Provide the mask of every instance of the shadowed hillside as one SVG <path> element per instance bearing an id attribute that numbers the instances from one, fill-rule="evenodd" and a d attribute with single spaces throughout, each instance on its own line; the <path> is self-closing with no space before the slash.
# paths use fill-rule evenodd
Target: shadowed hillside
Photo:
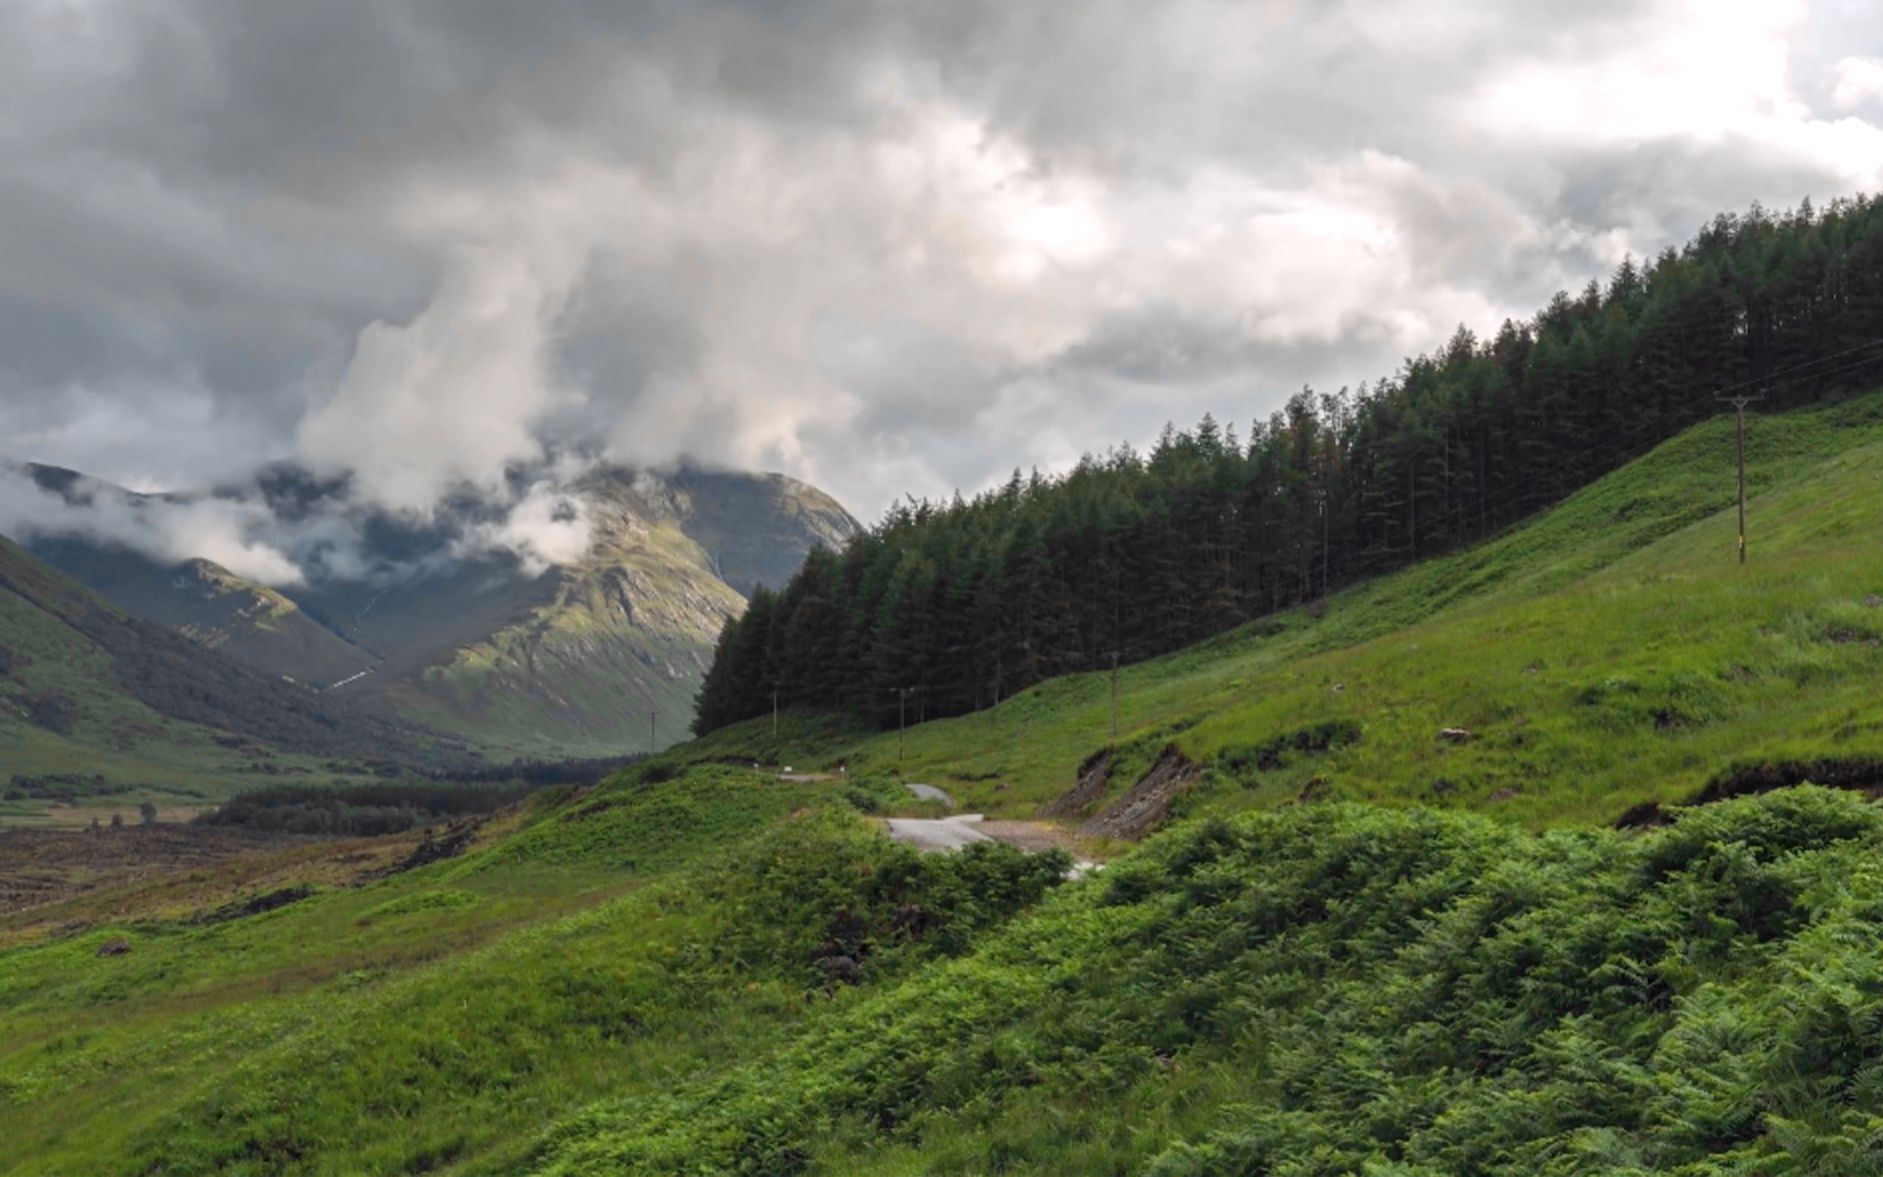
<path id="1" fill-rule="evenodd" d="M 21 799 L 39 797 L 30 782 L 46 775 L 102 775 L 122 791 L 127 807 L 152 794 L 165 804 L 213 796 L 240 780 L 292 774 L 318 777 L 365 774 L 378 768 L 434 768 L 473 763 L 462 748 L 436 734 L 334 701 L 232 662 L 168 628 L 128 616 L 4 539 L 0 539 L 0 762 L 11 777 L 27 779 Z"/>

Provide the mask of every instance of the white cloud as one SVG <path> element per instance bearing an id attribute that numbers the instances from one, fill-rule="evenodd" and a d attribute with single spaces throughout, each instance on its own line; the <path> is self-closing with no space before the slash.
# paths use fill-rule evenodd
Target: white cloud
<path id="1" fill-rule="evenodd" d="M 1790 77 L 1789 36 L 1807 11 L 1797 0 L 1680 0 L 1641 8 L 1603 29 L 1590 29 L 1564 53 L 1559 43 L 1543 40 L 1536 51 L 1515 45 L 1484 87 L 1465 100 L 1479 125 L 1553 134 L 1581 142 L 1650 141 L 1671 137 L 1714 142 L 1727 134 L 1805 121 L 1810 111 L 1797 97 Z"/>
<path id="2" fill-rule="evenodd" d="M 464 484 L 495 493 L 509 465 L 540 460 L 545 454 L 535 426 L 572 393 L 557 388 L 549 371 L 547 350 L 552 322 L 571 291 L 586 251 L 569 211 L 527 193 L 516 208 L 490 210 L 519 218 L 523 224 L 499 224 L 479 235 L 510 234 L 460 246 L 430 304 L 407 324 L 371 323 L 361 331 L 353 357 L 337 387 L 310 407 L 296 429 L 296 454 L 318 472 L 353 470 L 357 491 L 376 505 L 427 516 L 441 495 Z"/>
<path id="3" fill-rule="evenodd" d="M 1883 61 L 1873 57 L 1846 57 L 1837 62 L 1833 68 L 1834 85 L 1833 102 L 1840 110 L 1852 110 L 1883 97 Z"/>
<path id="4" fill-rule="evenodd" d="M 592 526 L 584 500 L 561 489 L 565 485 L 545 480 L 533 483 L 499 521 L 473 525 L 453 547 L 458 555 L 475 555 L 494 550 L 513 552 L 520 560 L 525 574 L 533 577 L 547 570 L 551 565 L 575 565 L 588 554 L 592 541 Z"/>
<path id="5" fill-rule="evenodd" d="M 21 541 L 43 536 L 84 535 L 137 550 L 163 562 L 178 563 L 195 558 L 209 560 L 239 575 L 267 585 L 286 586 L 301 583 L 301 570 L 289 556 L 258 535 L 275 521 L 264 504 L 223 499 L 176 500 L 126 497 L 106 488 L 95 488 L 86 504 L 69 503 L 62 495 L 42 490 L 29 475 L 16 468 L 0 466 L 0 532 Z"/>

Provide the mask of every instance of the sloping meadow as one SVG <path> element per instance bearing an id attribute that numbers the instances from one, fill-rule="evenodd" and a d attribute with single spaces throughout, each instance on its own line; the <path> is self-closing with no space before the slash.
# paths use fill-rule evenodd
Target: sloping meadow
<path id="1" fill-rule="evenodd" d="M 1808 762 L 1827 756 L 1883 760 L 1873 685 L 1883 663 L 1883 502 L 1874 473 L 1883 461 L 1883 395 L 1875 395 L 1756 420 L 1748 427 L 1752 559 L 1737 563 L 1732 418 L 1701 424 L 1503 535 L 1334 594 L 1322 610 L 1294 609 L 1120 673 L 1115 694 L 1109 672 L 1055 678 L 984 711 L 874 736 L 786 718 L 777 737 L 768 718 L 716 732 L 693 747 L 699 757 L 744 754 L 807 766 L 847 764 L 850 776 L 899 774 L 945 787 L 965 808 L 1000 816 L 1099 812 L 1125 795 L 1170 747 L 1203 771 L 1173 809 L 1176 819 L 1317 798 L 1487 811 L 1530 827 L 1612 823 L 1640 804 L 1680 804 L 1701 795 L 1719 775 L 1750 763 Z M 1105 774 L 1065 805 L 1096 757 L 1109 757 Z"/>
<path id="2" fill-rule="evenodd" d="M 823 1011 L 765 1049 L 659 1091 L 601 1103 L 550 1131 L 531 1152 L 534 1173 L 928 1173 L 1381 1174 L 1870 1174 L 1883 1165 L 1883 814 L 1847 793 L 1798 788 L 1694 809 L 1663 830 L 1526 833 L 1475 816 L 1331 805 L 1193 823 L 1157 840 L 1101 877 L 1063 890 L 962 959 L 936 960 L 896 984 Z"/>
<path id="3" fill-rule="evenodd" d="M 1059 883 L 1069 861 L 991 844 L 972 853 L 931 859 L 880 837 L 847 801 L 746 773 L 704 768 L 675 781 L 625 774 L 600 789 L 538 800 L 515 827 L 460 856 L 373 882 L 301 894 L 277 908 L 212 920 L 132 918 L 0 952 L 0 1173 L 420 1173 L 476 1162 L 514 1172 L 513 1154 L 555 1117 L 603 1095 L 663 1089 L 681 1075 L 728 1066 L 819 1010 L 955 954 Z"/>

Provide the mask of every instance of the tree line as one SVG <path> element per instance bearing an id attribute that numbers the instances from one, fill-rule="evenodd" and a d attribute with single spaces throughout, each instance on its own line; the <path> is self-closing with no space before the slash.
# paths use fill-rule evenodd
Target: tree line
<path id="1" fill-rule="evenodd" d="M 1507 321 L 1488 339 L 1461 326 L 1441 350 L 1409 360 L 1391 377 L 1327 395 L 1305 388 L 1242 438 L 1207 416 L 1190 431 L 1167 427 L 1147 455 L 1123 444 L 1056 477 L 1014 475 L 1005 485 L 965 500 L 904 502 L 839 552 L 816 550 L 782 589 L 757 588 L 744 614 L 725 624 L 698 700 L 697 734 L 783 706 L 838 707 L 879 723 L 970 712 L 1054 675 L 1156 656 L 1346 584 L 1488 536 L 1553 503 L 1720 409 L 1722 392 L 1761 393 L 1761 409 L 1783 409 L 1877 383 L 1883 376 L 1883 199 L 1863 196 L 1777 214 L 1761 209 L 1717 216 L 1688 243 L 1643 263 L 1625 259 L 1607 281 L 1555 297 L 1528 322 Z"/>
<path id="2" fill-rule="evenodd" d="M 329 836 L 374 836 L 399 832 L 435 822 L 491 812 L 527 798 L 533 787 L 518 783 L 443 784 L 414 782 L 342 786 L 273 786 L 245 791 L 194 818 L 194 824 L 241 827 L 269 832 Z"/>

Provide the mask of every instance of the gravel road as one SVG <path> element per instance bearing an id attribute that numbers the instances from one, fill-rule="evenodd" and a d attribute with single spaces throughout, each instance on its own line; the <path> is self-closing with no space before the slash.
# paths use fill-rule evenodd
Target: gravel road
<path id="1" fill-rule="evenodd" d="M 956 803 L 953 797 L 945 791 L 933 785 L 922 783 L 905 783 L 905 787 L 911 794 L 920 799 L 938 801 L 951 808 L 955 807 Z"/>
<path id="2" fill-rule="evenodd" d="M 982 817 L 978 814 L 952 816 L 937 820 L 887 818 L 889 837 L 909 844 L 924 852 L 933 852 L 954 850 L 976 842 L 991 840 L 979 827 Z"/>

